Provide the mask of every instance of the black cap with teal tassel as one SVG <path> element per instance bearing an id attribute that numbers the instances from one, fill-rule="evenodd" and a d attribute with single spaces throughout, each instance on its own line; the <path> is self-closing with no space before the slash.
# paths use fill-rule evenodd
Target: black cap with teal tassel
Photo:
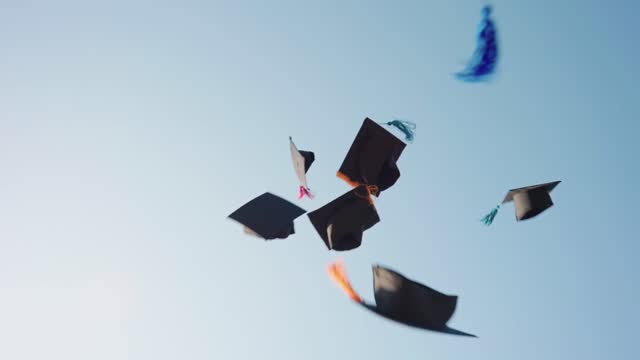
<path id="1" fill-rule="evenodd" d="M 502 202 L 502 204 L 512 201 L 514 202 L 516 217 L 516 221 L 526 220 L 536 216 L 553 206 L 553 201 L 551 200 L 550 193 L 561 181 L 553 182 L 525 187 L 510 190 Z M 500 203 L 488 214 L 483 217 L 481 221 L 488 226 L 492 224 L 500 207 Z"/>
<path id="2" fill-rule="evenodd" d="M 380 193 L 392 187 L 400 177 L 400 171 L 397 162 L 407 144 L 398 137 L 383 127 L 383 123 L 378 123 L 367 117 L 363 122 L 336 175 L 352 187 L 357 187 L 364 184 L 374 197 L 378 197 Z"/>

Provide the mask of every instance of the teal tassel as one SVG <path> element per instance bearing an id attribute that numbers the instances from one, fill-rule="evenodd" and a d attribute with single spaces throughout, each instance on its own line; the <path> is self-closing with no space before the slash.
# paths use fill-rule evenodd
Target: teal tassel
<path id="1" fill-rule="evenodd" d="M 483 218 L 481 221 L 487 226 L 491 225 L 495 218 L 497 214 L 500 207 L 500 205 L 497 205 L 490 213 L 483 217 Z"/>
<path id="2" fill-rule="evenodd" d="M 412 122 L 399 120 L 392 120 L 394 121 L 387 122 L 386 125 L 393 126 L 397 128 L 404 133 L 406 141 L 412 142 L 414 138 L 414 131 L 416 128 L 416 124 Z"/>

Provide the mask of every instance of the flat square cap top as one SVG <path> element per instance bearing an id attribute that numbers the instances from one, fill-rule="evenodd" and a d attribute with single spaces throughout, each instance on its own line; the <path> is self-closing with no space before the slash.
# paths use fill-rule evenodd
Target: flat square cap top
<path id="1" fill-rule="evenodd" d="M 519 188 L 509 190 L 508 194 L 505 197 L 502 203 L 504 204 L 513 200 L 515 194 L 523 192 L 528 192 L 534 190 L 541 189 L 545 188 L 547 193 L 549 193 L 562 181 L 556 181 L 547 183 L 535 185 Z"/>
<path id="2" fill-rule="evenodd" d="M 261 237 L 267 240 L 286 237 L 293 231 L 293 221 L 307 211 L 290 202 L 266 191 L 265 193 L 255 198 L 244 205 L 228 216 L 230 218 L 240 223 L 254 232 Z"/>
<path id="3" fill-rule="evenodd" d="M 309 219 L 329 250 L 342 251 L 351 250 L 360 246 L 362 241 L 363 232 L 378 223 L 380 219 L 375 208 L 369 201 L 368 194 L 365 186 L 360 186 L 349 191 L 320 208 L 313 211 L 308 214 Z"/>
<path id="4" fill-rule="evenodd" d="M 445 327 L 455 310 L 457 303 L 457 297 L 443 294 L 431 288 L 407 278 L 397 272 L 375 264 L 372 268 L 374 279 L 374 290 L 377 310 L 398 321 L 413 325 L 436 328 Z"/>
<path id="5" fill-rule="evenodd" d="M 407 278 L 395 271 L 379 265 L 372 265 L 375 300 L 375 304 L 363 300 L 352 287 L 348 279 L 343 264 L 339 261 L 330 265 L 328 269 L 330 276 L 351 300 L 380 316 L 408 326 L 448 334 L 475 337 L 475 335 L 467 333 L 448 327 L 447 323 L 451 318 L 457 306 L 457 296 L 443 294 L 431 288 Z"/>
<path id="6" fill-rule="evenodd" d="M 339 170 L 338 175 L 353 186 L 364 184 L 377 186 L 380 192 L 392 187 L 401 175 L 396 163 L 406 146 L 401 140 L 373 120 L 366 118 L 363 123 L 346 156 Z"/>

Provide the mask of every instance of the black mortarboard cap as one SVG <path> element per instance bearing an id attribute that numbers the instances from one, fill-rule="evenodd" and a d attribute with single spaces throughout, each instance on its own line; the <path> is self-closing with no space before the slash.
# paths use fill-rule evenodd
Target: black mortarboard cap
<path id="1" fill-rule="evenodd" d="M 475 336 L 448 327 L 447 323 L 454 314 L 457 304 L 457 296 L 446 295 L 424 285 L 411 280 L 392 270 L 375 264 L 372 268 L 374 280 L 375 306 L 365 305 L 369 309 L 383 316 L 410 326 L 457 335 Z"/>
<path id="2" fill-rule="evenodd" d="M 342 264 L 334 263 L 329 268 L 330 274 L 354 301 L 377 314 L 400 323 L 414 327 L 449 334 L 475 337 L 475 335 L 462 332 L 448 327 L 447 324 L 454 314 L 457 304 L 457 296 L 446 295 L 424 285 L 409 279 L 397 272 L 379 265 L 372 266 L 374 283 L 375 305 L 367 303 L 359 297 L 349 284 Z"/>
<path id="3" fill-rule="evenodd" d="M 254 233 L 265 240 L 284 239 L 290 235 L 295 233 L 294 224 L 294 220 L 305 213 L 307 211 L 292 203 L 268 192 L 266 192 L 247 203 L 231 214 L 229 217 L 245 226 L 245 232 L 250 234 Z"/>
<path id="4" fill-rule="evenodd" d="M 503 200 L 503 204 L 514 200 L 514 204 L 516 213 L 516 219 L 519 221 L 529 219 L 534 217 L 553 206 L 553 202 L 550 196 L 550 192 L 562 181 L 553 182 L 514 189 L 510 190 Z"/>
<path id="5" fill-rule="evenodd" d="M 540 214 L 554 205 L 549 193 L 562 181 L 555 181 L 547 183 L 508 190 L 509 191 L 502 202 L 502 204 L 512 201 L 514 202 L 516 220 L 519 221 L 530 219 Z M 487 225 L 490 225 L 497 214 L 500 204 L 481 220 Z"/>
<path id="6" fill-rule="evenodd" d="M 396 163 L 404 149 L 406 144 L 379 124 L 366 117 L 337 174 L 336 175 L 354 187 L 363 184 L 377 186 L 377 190 L 372 193 L 376 196 L 393 185 L 401 175 Z"/>
<path id="7" fill-rule="evenodd" d="M 344 251 L 355 249 L 361 245 L 363 232 L 371 227 L 380 221 L 377 211 L 372 202 L 366 186 L 360 186 L 351 190 L 315 211 L 308 213 L 308 217 L 329 250 Z"/>

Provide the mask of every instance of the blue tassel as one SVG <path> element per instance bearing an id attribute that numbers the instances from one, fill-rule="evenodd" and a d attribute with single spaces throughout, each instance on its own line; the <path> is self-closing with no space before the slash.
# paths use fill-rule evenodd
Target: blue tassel
<path id="1" fill-rule="evenodd" d="M 487 81 L 496 70 L 498 59 L 498 47 L 496 35 L 496 29 L 493 22 L 490 18 L 491 10 L 491 6 L 486 6 L 483 10 L 483 19 L 481 23 L 477 38 L 477 46 L 473 56 L 469 61 L 466 69 L 455 74 L 461 81 L 472 82 Z"/>
<path id="2" fill-rule="evenodd" d="M 500 207 L 500 205 L 497 205 L 489 214 L 485 215 L 481 221 L 487 226 L 491 225 L 495 218 L 497 214 Z"/>
<path id="3" fill-rule="evenodd" d="M 397 128 L 404 133 L 406 141 L 412 142 L 414 139 L 414 131 L 416 128 L 416 124 L 412 122 L 399 120 L 392 120 L 394 121 L 387 122 L 386 125 L 393 126 Z"/>

